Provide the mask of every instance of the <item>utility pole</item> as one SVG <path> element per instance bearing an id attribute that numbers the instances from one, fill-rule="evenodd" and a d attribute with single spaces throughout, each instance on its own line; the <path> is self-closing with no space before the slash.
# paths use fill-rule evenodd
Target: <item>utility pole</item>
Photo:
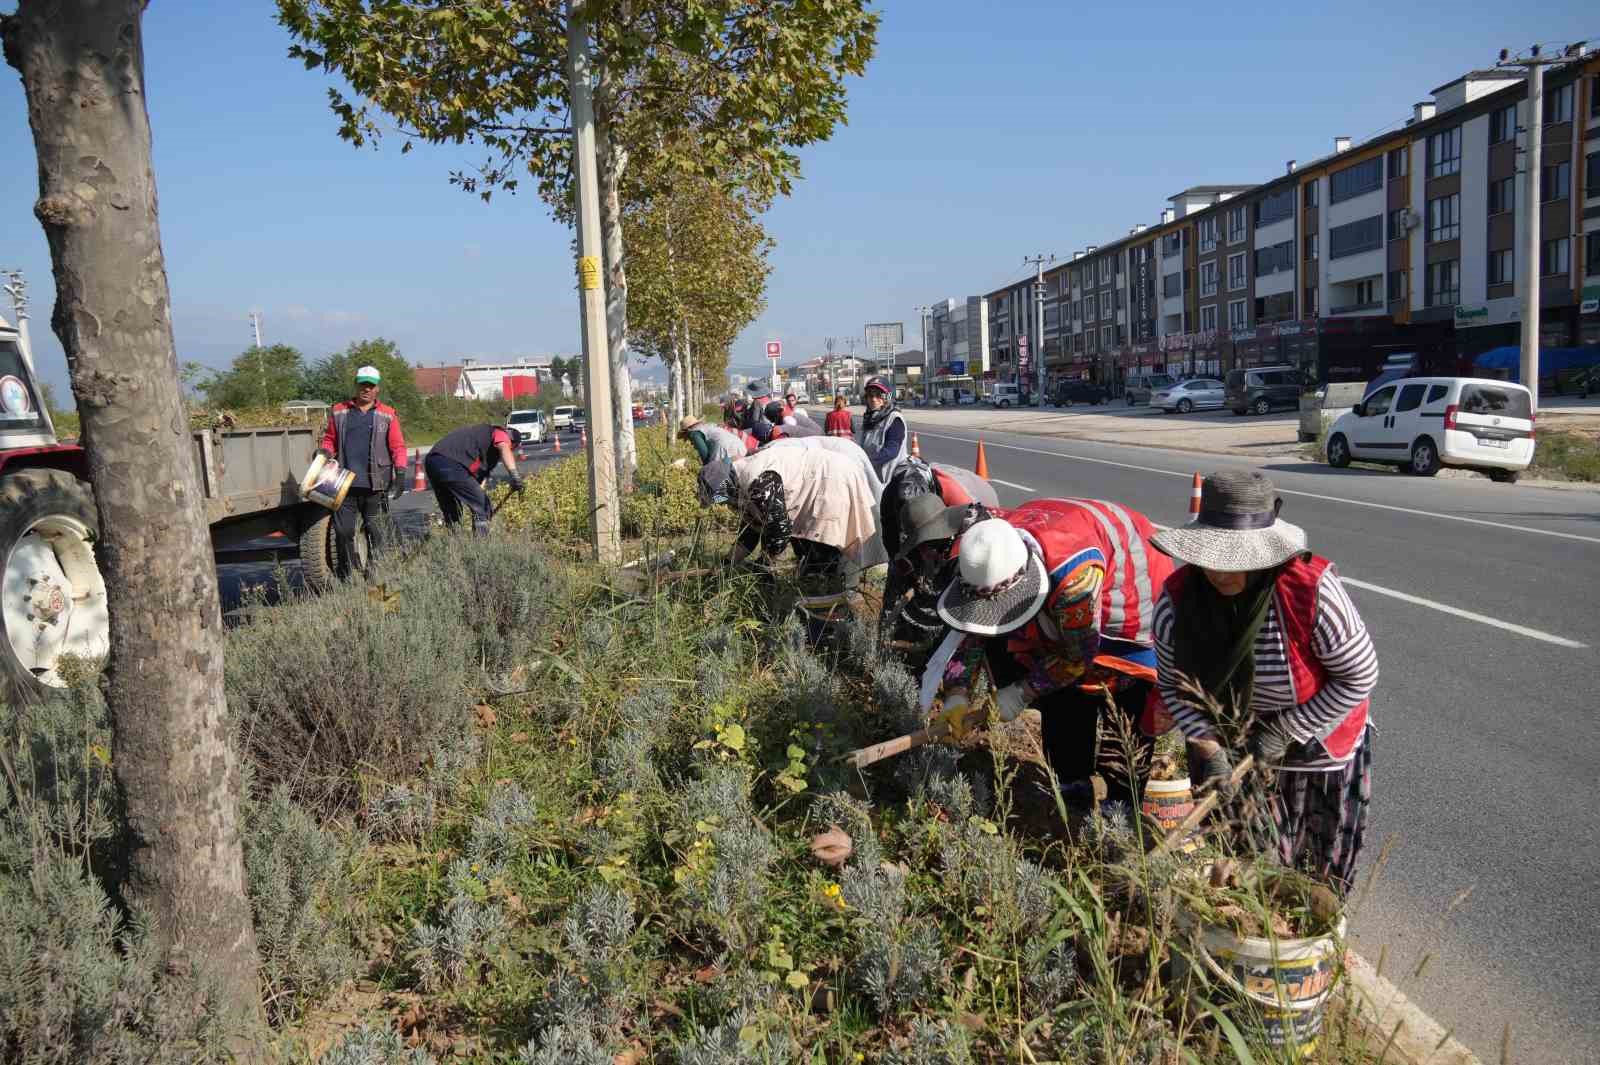
<path id="1" fill-rule="evenodd" d="M 1036 268 L 1036 277 L 1034 287 L 1035 323 L 1035 342 L 1033 354 L 1035 377 L 1035 402 L 1042 407 L 1045 401 L 1044 316 L 1045 289 L 1043 275 L 1043 265 L 1054 262 L 1056 257 L 1052 254 L 1047 257 L 1043 254 L 1024 258 L 1024 264 L 1033 264 Z"/>
<path id="2" fill-rule="evenodd" d="M 921 326 L 922 367 L 923 403 L 931 403 L 931 385 L 928 322 L 932 307 L 924 305 L 914 308 L 918 314 Z"/>
<path id="3" fill-rule="evenodd" d="M 258 378 L 261 389 L 261 403 L 267 403 L 267 387 L 260 328 L 261 312 L 257 311 L 251 311 L 248 316 L 252 326 L 254 342 L 253 349 L 257 357 Z"/>
<path id="4" fill-rule="evenodd" d="M 1519 279 L 1523 287 L 1521 337 L 1520 382 L 1529 389 L 1531 409 L 1537 413 L 1539 398 L 1539 359 L 1541 276 L 1541 225 L 1543 93 L 1544 68 L 1581 57 L 1584 42 L 1576 42 L 1566 48 L 1562 55 L 1542 56 L 1540 45 L 1532 45 L 1527 57 L 1512 57 L 1506 48 L 1500 51 L 1498 67 L 1523 67 L 1526 76 L 1528 110 L 1526 151 L 1524 157 L 1525 179 L 1521 223 L 1527 276 Z"/>
<path id="5" fill-rule="evenodd" d="M 254 341 L 254 347 L 258 349 L 262 347 L 261 330 L 261 312 L 252 310 L 249 314 L 249 319 L 252 325 Z"/>
<path id="6" fill-rule="evenodd" d="M 576 179 L 578 207 L 576 225 L 579 256 L 577 266 L 589 427 L 592 434 L 587 459 L 591 497 L 590 526 L 592 548 L 596 561 L 613 565 L 621 560 L 620 501 L 618 494 L 603 274 L 602 270 L 596 147 L 586 2 L 567 0 L 568 40 L 567 71 L 573 131 L 573 167 Z"/>

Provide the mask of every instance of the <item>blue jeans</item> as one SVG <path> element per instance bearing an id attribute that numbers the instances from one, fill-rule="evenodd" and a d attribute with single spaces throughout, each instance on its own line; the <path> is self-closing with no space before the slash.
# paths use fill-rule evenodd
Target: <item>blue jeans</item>
<path id="1" fill-rule="evenodd" d="M 424 469 L 446 524 L 455 525 L 461 521 L 463 504 L 472 514 L 474 530 L 487 531 L 490 514 L 490 504 L 487 494 L 474 476 L 457 461 L 431 451 L 424 460 Z"/>

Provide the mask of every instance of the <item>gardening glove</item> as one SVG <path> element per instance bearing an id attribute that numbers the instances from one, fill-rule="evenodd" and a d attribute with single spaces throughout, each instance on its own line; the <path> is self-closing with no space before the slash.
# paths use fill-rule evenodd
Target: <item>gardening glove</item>
<path id="1" fill-rule="evenodd" d="M 1001 721 L 1010 722 L 1016 719 L 1028 706 L 1032 697 L 1028 692 L 1023 682 L 1018 682 L 1000 689 L 995 694 L 996 711 Z"/>
<path id="2" fill-rule="evenodd" d="M 397 467 L 394 472 L 394 476 L 389 489 L 389 496 L 390 500 L 396 500 L 409 489 L 410 480 L 408 467 Z"/>
<path id="3" fill-rule="evenodd" d="M 1282 763 L 1294 739 L 1278 720 L 1267 720 L 1258 725 L 1249 737 L 1248 745 L 1258 764 L 1264 766 L 1275 766 Z"/>
<path id="4" fill-rule="evenodd" d="M 1218 791 L 1226 798 L 1231 797 L 1236 789 L 1231 780 L 1233 766 L 1227 750 L 1219 745 L 1211 754 L 1204 757 L 1201 784 L 1202 788 L 1210 787 Z"/>
<path id="5" fill-rule="evenodd" d="M 517 473 L 513 472 L 509 474 L 509 482 L 513 493 L 519 494 L 523 492 L 525 486 L 522 478 Z"/>
<path id="6" fill-rule="evenodd" d="M 949 695 L 944 701 L 944 709 L 930 724 L 930 729 L 937 732 L 941 726 L 947 731 L 950 738 L 958 742 L 964 740 L 982 721 L 977 712 L 977 708 L 970 704 L 965 694 L 960 692 Z"/>

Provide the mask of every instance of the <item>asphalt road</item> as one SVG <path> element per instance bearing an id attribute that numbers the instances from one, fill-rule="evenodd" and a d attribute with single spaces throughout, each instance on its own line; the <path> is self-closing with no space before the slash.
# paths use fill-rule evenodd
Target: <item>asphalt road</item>
<path id="1" fill-rule="evenodd" d="M 1600 758 L 1597 670 L 1600 666 L 1600 493 L 1499 485 L 1480 479 L 1429 479 L 1292 462 L 1262 462 L 984 431 L 988 465 L 1004 505 L 1044 496 L 1072 495 L 1116 499 L 1167 525 L 1185 520 L 1193 473 L 1228 466 L 1260 466 L 1273 477 L 1285 498 L 1283 517 L 1306 528 L 1313 548 L 1337 563 L 1378 645 L 1382 675 L 1374 706 L 1374 798 L 1362 876 L 1390 840 L 1389 859 L 1352 923 L 1356 948 L 1442 1023 L 1487 1061 L 1498 1061 L 1503 1028 L 1511 1025 L 1512 1061 L 1532 1065 L 1600 1062 L 1600 923 L 1591 907 L 1600 878 L 1600 846 L 1591 799 Z M 976 433 L 919 425 L 909 411 L 926 459 L 973 467 Z"/>

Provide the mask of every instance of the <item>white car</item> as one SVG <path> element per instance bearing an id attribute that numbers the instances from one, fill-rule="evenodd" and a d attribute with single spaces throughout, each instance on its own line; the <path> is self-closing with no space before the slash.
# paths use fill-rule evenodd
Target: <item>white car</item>
<path id="1" fill-rule="evenodd" d="M 1398 465 L 1419 476 L 1433 476 L 1444 466 L 1483 469 L 1496 481 L 1511 482 L 1533 462 L 1535 440 L 1531 401 L 1528 389 L 1518 384 L 1488 379 L 1452 377 L 1403 378 L 1384 385 L 1335 421 L 1328 432 L 1327 453 L 1329 465 L 1342 469 L 1353 459 Z"/>
<path id="2" fill-rule="evenodd" d="M 1209 378 L 1197 378 L 1180 382 L 1153 392 L 1150 398 L 1150 406 L 1164 411 L 1185 414 L 1197 409 L 1212 408 L 1221 408 L 1225 401 L 1225 387 L 1223 381 Z"/>
<path id="3" fill-rule="evenodd" d="M 507 416 L 506 427 L 519 430 L 525 443 L 542 443 L 546 434 L 544 413 L 539 410 L 514 410 Z"/>
<path id="4" fill-rule="evenodd" d="M 551 424 L 555 431 L 566 429 L 570 430 L 573 426 L 573 415 L 579 408 L 572 405 L 564 405 L 555 407 L 552 413 Z"/>

